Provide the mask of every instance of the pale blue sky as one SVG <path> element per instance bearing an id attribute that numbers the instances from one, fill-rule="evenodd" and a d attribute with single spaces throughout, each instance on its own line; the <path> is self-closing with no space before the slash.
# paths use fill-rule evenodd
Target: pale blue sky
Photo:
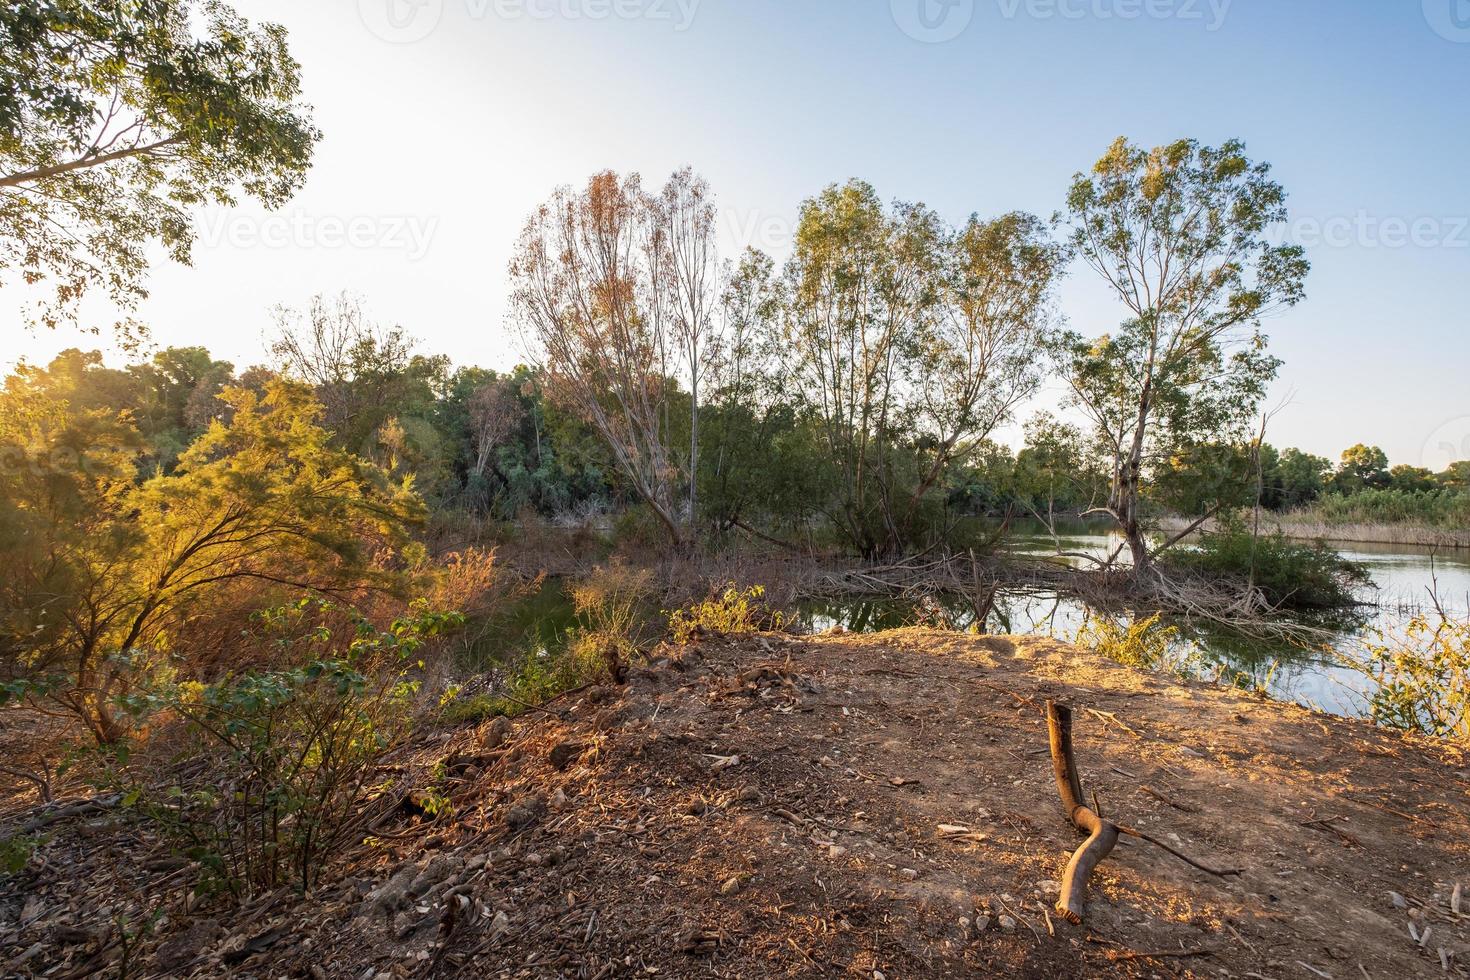
<path id="1" fill-rule="evenodd" d="M 158 263 L 142 313 L 160 343 L 202 343 L 242 365 L 262 359 L 261 337 L 275 303 L 303 304 L 313 292 L 356 291 L 372 310 L 462 363 L 505 365 L 516 359 L 505 332 L 507 258 L 525 216 L 559 182 L 579 182 L 596 169 L 638 170 L 655 182 L 686 162 L 708 176 L 723 205 L 726 251 L 753 243 L 782 255 L 799 201 L 828 183 L 861 176 L 887 197 L 924 201 L 954 221 L 1016 209 L 1047 215 L 1060 206 L 1072 173 L 1087 167 L 1118 134 L 1149 146 L 1186 135 L 1211 143 L 1239 136 L 1289 190 L 1295 229 L 1315 264 L 1305 304 L 1267 324 L 1275 352 L 1286 360 L 1275 401 L 1291 400 L 1274 422 L 1270 441 L 1333 456 L 1356 440 L 1381 444 L 1395 461 L 1440 466 L 1452 455 L 1470 455 L 1470 185 L 1470 0 L 234 0 L 247 16 L 286 24 L 325 138 L 306 190 L 273 221 L 251 209 L 207 216 L 192 269 Z M 1077 330 L 1104 332 L 1122 313 L 1080 265 L 1062 288 L 1062 309 Z M 65 333 L 28 338 L 19 351 L 35 361 L 78 339 Z"/>

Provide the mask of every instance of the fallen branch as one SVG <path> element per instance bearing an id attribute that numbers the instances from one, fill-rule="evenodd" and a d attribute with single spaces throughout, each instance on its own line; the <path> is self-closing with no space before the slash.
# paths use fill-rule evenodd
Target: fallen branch
<path id="1" fill-rule="evenodd" d="M 1152 843 L 1198 870 L 1220 877 L 1241 874 L 1241 869 L 1219 870 L 1195 861 L 1159 840 L 1133 828 L 1107 821 L 1093 808 L 1086 805 L 1072 745 L 1072 713 L 1069 707 L 1048 700 L 1046 711 L 1050 746 L 1054 773 L 1063 808 L 1072 824 L 1089 836 L 1068 862 L 1061 884 L 1061 891 L 1056 908 L 1061 915 L 1073 924 L 1081 924 L 1088 880 L 1096 866 L 1113 851 L 1120 835 L 1127 835 Z"/>

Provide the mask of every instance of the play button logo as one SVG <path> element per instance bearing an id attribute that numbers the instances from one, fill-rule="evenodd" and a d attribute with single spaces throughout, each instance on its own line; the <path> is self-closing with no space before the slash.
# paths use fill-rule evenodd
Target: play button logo
<path id="1" fill-rule="evenodd" d="M 1423 7 L 1425 18 L 1434 31 L 1447 40 L 1457 43 L 1470 43 L 1470 0 L 1423 0 Z"/>
<path id="2" fill-rule="evenodd" d="M 369 31 L 384 41 L 398 44 L 413 43 L 427 38 L 439 25 L 444 11 L 444 0 L 358 0 L 360 18 Z"/>

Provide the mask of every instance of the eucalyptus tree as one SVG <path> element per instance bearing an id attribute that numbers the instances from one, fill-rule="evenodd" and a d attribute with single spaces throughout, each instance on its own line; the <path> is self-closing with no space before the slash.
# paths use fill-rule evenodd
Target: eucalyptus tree
<path id="1" fill-rule="evenodd" d="M 510 265 L 514 309 L 532 357 L 542 365 L 549 395 L 594 428 L 611 453 L 620 474 L 664 526 L 678 551 L 694 546 L 695 496 L 693 466 L 697 457 L 697 401 L 678 391 L 680 376 L 697 385 L 712 346 L 715 271 L 713 205 L 705 182 L 686 169 L 674 174 L 660 195 L 645 193 L 639 175 L 595 174 L 583 189 L 561 188 L 528 219 Z M 674 445 L 686 420 L 679 417 L 687 400 L 691 443 L 687 455 Z"/>
<path id="2" fill-rule="evenodd" d="M 924 537 L 925 512 L 944 476 L 988 437 L 1039 384 L 1039 341 L 1062 256 L 1037 219 L 1015 213 L 987 223 L 976 218 L 956 232 L 924 205 L 898 203 L 886 209 L 870 184 L 856 181 L 828 188 L 802 206 L 793 256 L 787 267 L 784 335 L 790 350 L 791 391 L 804 400 L 818 420 L 837 473 L 838 496 L 830 516 L 840 532 L 864 556 L 900 553 Z"/>
<path id="3" fill-rule="evenodd" d="M 202 205 L 231 205 L 242 192 L 273 208 L 288 199 L 304 180 L 319 135 L 300 96 L 299 67 L 288 52 L 286 30 L 274 24 L 251 25 L 222 2 L 211 0 L 33 0 L 0 4 L 0 283 L 21 281 L 46 290 L 32 317 L 48 327 L 75 317 L 77 300 L 96 288 L 125 310 L 143 296 L 149 244 L 160 244 L 175 260 L 187 263 L 196 236 L 190 213 Z"/>
<path id="4" fill-rule="evenodd" d="M 1177 542 L 1178 536 L 1152 549 L 1140 504 L 1148 471 L 1181 445 L 1248 439 L 1257 408 L 1280 363 L 1268 354 L 1260 326 L 1263 317 L 1300 302 L 1309 265 L 1300 246 L 1272 244 L 1266 232 L 1287 217 L 1285 190 L 1271 178 L 1269 165 L 1248 160 L 1243 143 L 1230 141 L 1215 149 L 1186 139 L 1150 151 L 1118 139 L 1089 173 L 1076 175 L 1067 200 L 1073 249 L 1102 279 L 1127 312 L 1118 331 L 1090 340 L 1070 331 L 1055 338 L 1056 359 L 1074 405 L 1088 417 L 1098 450 L 1111 466 L 1111 491 L 1102 512 L 1111 516 L 1123 534 L 1136 570 L 1145 570 L 1159 551 Z"/>

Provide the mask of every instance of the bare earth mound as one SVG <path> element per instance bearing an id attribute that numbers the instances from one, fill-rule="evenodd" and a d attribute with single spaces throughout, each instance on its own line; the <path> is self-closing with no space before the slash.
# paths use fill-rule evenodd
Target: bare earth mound
<path id="1" fill-rule="evenodd" d="M 115 814 L 84 814 L 51 823 L 42 867 L 0 884 L 0 975 L 61 977 L 117 966 L 120 948 L 98 929 L 96 910 L 159 885 L 175 904 L 130 955 L 134 975 L 377 977 L 1115 977 L 1392 978 L 1470 974 L 1470 894 L 1451 912 L 1455 882 L 1470 892 L 1470 761 L 1464 753 L 1222 689 L 1140 675 L 1054 641 L 910 630 L 869 636 L 712 638 L 632 675 L 627 689 L 594 689 L 510 726 L 488 724 L 438 737 L 400 765 L 438 763 L 449 773 L 454 812 L 425 825 L 409 814 L 348 858 L 338 883 L 307 899 L 275 894 L 238 913 L 181 910 L 189 869 L 163 864 Z M 1061 872 L 1080 839 L 1063 816 L 1053 780 L 1042 707 L 1050 697 L 1075 708 L 1077 763 L 1103 811 L 1210 865 L 1244 869 L 1239 877 L 1213 878 L 1144 843 L 1125 840 L 1094 876 L 1084 926 L 1067 925 L 1052 909 Z M 110 868 L 113 894 L 97 898 L 97 868 Z"/>

